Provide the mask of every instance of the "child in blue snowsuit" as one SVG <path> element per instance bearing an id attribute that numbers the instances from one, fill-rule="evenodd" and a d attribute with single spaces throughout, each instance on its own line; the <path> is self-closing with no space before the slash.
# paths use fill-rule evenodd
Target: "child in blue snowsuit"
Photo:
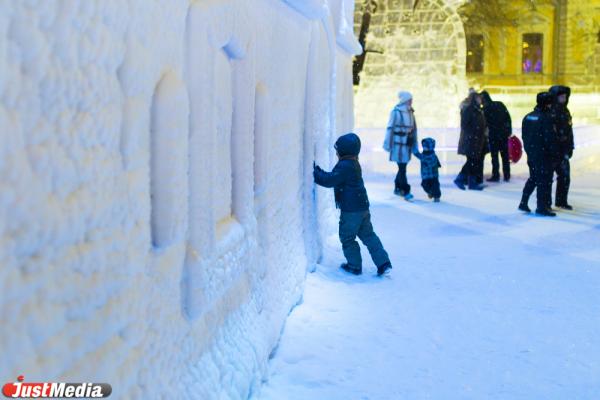
<path id="1" fill-rule="evenodd" d="M 435 140 L 432 138 L 426 138 L 421 141 L 423 152 L 419 153 L 418 151 L 414 152 L 415 156 L 421 160 L 421 176 L 422 182 L 421 184 L 424 190 L 428 195 L 430 199 L 433 198 L 435 202 L 440 202 L 441 193 L 439 179 L 439 169 L 441 165 L 437 156 L 435 153 Z"/>
<path id="2" fill-rule="evenodd" d="M 340 137 L 335 143 L 335 147 L 339 160 L 332 172 L 326 172 L 316 165 L 313 173 L 316 184 L 329 188 L 334 187 L 336 207 L 341 210 L 339 226 L 339 236 L 347 263 L 342 264 L 341 269 L 356 275 L 362 274 L 362 260 L 359 245 L 356 240 L 357 235 L 368 249 L 373 261 L 377 267 L 377 274 L 382 275 L 392 268 L 388 255 L 378 237 L 373 230 L 370 217 L 368 196 L 363 182 L 361 168 L 358 160 L 361 144 L 359 137 L 353 133 L 349 133 Z"/>

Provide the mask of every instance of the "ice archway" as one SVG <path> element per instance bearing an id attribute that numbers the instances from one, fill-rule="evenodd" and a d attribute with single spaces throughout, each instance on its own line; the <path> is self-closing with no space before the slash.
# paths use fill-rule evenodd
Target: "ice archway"
<path id="1" fill-rule="evenodd" d="M 376 9 L 372 15 L 369 33 L 366 38 L 367 54 L 356 99 L 356 119 L 358 127 L 379 127 L 387 123 L 387 114 L 396 101 L 396 93 L 400 90 L 408 90 L 414 93 L 414 104 L 420 126 L 440 127 L 457 124 L 457 105 L 466 92 L 467 86 L 465 78 L 465 54 L 466 48 L 463 24 L 456 10 L 464 1 L 421 0 L 415 5 L 413 1 L 394 1 L 378 1 Z M 356 20 L 360 21 L 363 10 L 357 6 Z M 388 104 L 389 108 L 382 107 L 381 104 Z"/>

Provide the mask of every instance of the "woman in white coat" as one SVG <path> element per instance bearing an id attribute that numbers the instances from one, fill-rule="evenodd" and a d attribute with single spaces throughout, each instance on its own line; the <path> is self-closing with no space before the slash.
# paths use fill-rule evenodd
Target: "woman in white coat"
<path id="1" fill-rule="evenodd" d="M 408 92 L 402 91 L 398 93 L 399 103 L 391 110 L 389 121 L 387 127 L 385 140 L 383 146 L 384 150 L 388 152 L 390 161 L 396 162 L 398 166 L 398 172 L 395 179 L 395 185 L 394 194 L 402 196 L 409 201 L 414 196 L 410 193 L 411 187 L 408 183 L 406 173 L 407 164 L 410 162 L 412 153 L 418 152 L 417 126 L 412 105 L 412 95 Z"/>

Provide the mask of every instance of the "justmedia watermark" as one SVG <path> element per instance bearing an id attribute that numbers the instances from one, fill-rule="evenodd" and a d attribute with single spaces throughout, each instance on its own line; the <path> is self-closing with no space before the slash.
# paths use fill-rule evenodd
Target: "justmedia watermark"
<path id="1" fill-rule="evenodd" d="M 17 382 L 7 383 L 2 387 L 2 394 L 8 398 L 104 398 L 109 397 L 112 392 L 112 388 L 110 384 L 104 383 L 78 383 L 48 382 L 36 383 L 24 382 L 24 376 L 17 377 Z"/>

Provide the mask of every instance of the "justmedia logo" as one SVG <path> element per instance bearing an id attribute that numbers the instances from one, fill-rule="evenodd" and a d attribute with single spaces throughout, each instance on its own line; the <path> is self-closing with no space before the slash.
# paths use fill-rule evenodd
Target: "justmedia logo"
<path id="1" fill-rule="evenodd" d="M 112 388 L 110 384 L 104 383 L 64 383 L 56 382 L 28 383 L 24 382 L 24 376 L 17 377 L 17 382 L 7 383 L 2 387 L 2 394 L 8 398 L 104 398 L 109 397 L 112 392 Z"/>

